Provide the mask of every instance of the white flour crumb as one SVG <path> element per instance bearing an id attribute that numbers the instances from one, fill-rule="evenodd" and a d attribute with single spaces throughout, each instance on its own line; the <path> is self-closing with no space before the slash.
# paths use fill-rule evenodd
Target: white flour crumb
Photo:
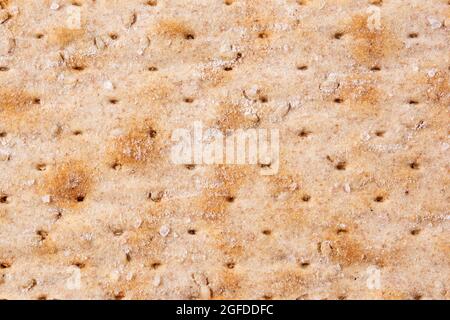
<path id="1" fill-rule="evenodd" d="M 168 226 L 164 225 L 160 228 L 159 232 L 162 237 L 166 237 L 170 232 L 170 228 Z"/>

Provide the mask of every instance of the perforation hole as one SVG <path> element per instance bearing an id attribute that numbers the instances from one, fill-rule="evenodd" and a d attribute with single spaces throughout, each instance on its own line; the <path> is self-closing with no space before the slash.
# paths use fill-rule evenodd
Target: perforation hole
<path id="1" fill-rule="evenodd" d="M 76 201 L 79 202 L 79 203 L 84 201 L 85 200 L 85 196 L 83 195 L 79 195 L 76 197 Z"/>
<path id="2" fill-rule="evenodd" d="M 35 33 L 35 38 L 38 39 L 42 39 L 44 36 L 45 35 L 41 33 L 37 33 L 36 35 Z"/>
<path id="3" fill-rule="evenodd" d="M 0 131 L 0 138 L 3 138 L 7 136 L 7 132 L 3 131 Z"/>
<path id="4" fill-rule="evenodd" d="M 0 269 L 6 269 L 10 268 L 12 264 L 10 262 L 6 261 L 1 261 L 0 264 Z"/>
<path id="5" fill-rule="evenodd" d="M 234 269 L 235 267 L 235 263 L 233 262 L 229 262 L 224 265 L 229 269 Z"/>
<path id="6" fill-rule="evenodd" d="M 188 170 L 194 170 L 196 166 L 193 164 L 188 164 L 184 166 L 186 167 L 185 168 Z"/>
<path id="7" fill-rule="evenodd" d="M 229 6 L 233 4 L 234 0 L 225 0 L 224 3 L 225 5 Z"/>
<path id="8" fill-rule="evenodd" d="M 311 197 L 311 196 L 306 194 L 302 196 L 302 200 L 303 202 L 307 202 L 310 201 Z"/>
<path id="9" fill-rule="evenodd" d="M 185 39 L 188 40 L 193 40 L 195 39 L 195 35 L 191 33 L 186 33 L 184 36 Z"/>
<path id="10" fill-rule="evenodd" d="M 147 5 L 155 7 L 153 6 L 157 6 L 157 0 L 148 0 L 146 3 Z"/>
<path id="11" fill-rule="evenodd" d="M 312 132 L 305 129 L 302 129 L 298 134 L 299 137 L 305 138 L 309 136 Z"/>
<path id="12" fill-rule="evenodd" d="M 231 71 L 234 69 L 232 67 L 228 66 L 227 66 L 222 69 L 225 71 Z"/>
<path id="13" fill-rule="evenodd" d="M 119 100 L 115 98 L 111 98 L 107 101 L 111 104 L 116 105 L 119 101 Z"/>
<path id="14" fill-rule="evenodd" d="M 191 235 L 196 235 L 197 233 L 198 232 L 194 229 L 190 229 L 186 232 Z"/>
<path id="15" fill-rule="evenodd" d="M 40 98 L 33 98 L 32 103 L 36 105 L 42 104 L 41 103 L 41 102 Z"/>
<path id="16" fill-rule="evenodd" d="M 411 105 L 417 105 L 419 102 L 417 100 L 411 99 L 407 102 Z"/>
<path id="17" fill-rule="evenodd" d="M 379 71 L 382 69 L 378 66 L 374 66 L 369 70 L 374 71 Z"/>
<path id="18" fill-rule="evenodd" d="M 82 65 L 75 65 L 71 67 L 73 68 L 72 69 L 75 71 L 82 71 L 86 68 Z"/>
<path id="19" fill-rule="evenodd" d="M 297 70 L 304 71 L 308 69 L 308 66 L 306 65 L 298 65 L 297 68 Z"/>
<path id="20" fill-rule="evenodd" d="M 4 72 L 9 71 L 9 68 L 6 66 L 0 66 L 0 72 Z"/>
<path id="21" fill-rule="evenodd" d="M 186 103 L 190 104 L 194 102 L 194 99 L 190 97 L 185 97 L 183 101 Z"/>
<path id="22" fill-rule="evenodd" d="M 114 236 L 118 237 L 122 235 L 123 235 L 124 231 L 121 229 L 113 229 L 112 232 Z"/>
<path id="23" fill-rule="evenodd" d="M 416 228 L 417 229 L 414 229 L 410 230 L 410 234 L 414 236 L 418 235 L 419 234 L 421 230 Z"/>
<path id="24" fill-rule="evenodd" d="M 272 231 L 268 229 L 266 229 L 262 231 L 262 235 L 263 234 L 267 236 L 271 235 L 272 233 Z"/>
<path id="25" fill-rule="evenodd" d="M 154 66 L 150 66 L 149 68 L 148 66 L 148 71 L 154 72 L 158 71 L 158 68 Z"/>
<path id="26" fill-rule="evenodd" d="M 159 268 L 162 264 L 159 262 L 154 262 L 151 264 L 151 268 L 154 269 L 154 270 Z"/>
<path id="27" fill-rule="evenodd" d="M 37 298 L 37 300 L 42 301 L 47 300 L 47 296 L 45 295 L 39 295 Z"/>
<path id="28" fill-rule="evenodd" d="M 119 162 L 114 162 L 111 166 L 112 169 L 115 170 L 119 170 L 123 167 L 122 166 Z"/>
<path id="29" fill-rule="evenodd" d="M 385 201 L 383 200 L 385 200 L 383 196 L 379 195 L 380 196 L 376 196 L 374 199 L 374 201 L 380 203 Z"/>
<path id="30" fill-rule="evenodd" d="M 335 103 L 339 104 L 343 103 L 344 100 L 341 98 L 336 98 L 332 101 Z"/>
<path id="31" fill-rule="evenodd" d="M 148 133 L 149 137 L 153 139 L 154 138 L 157 136 L 157 131 L 153 129 L 149 129 L 147 133 Z"/>
<path id="32" fill-rule="evenodd" d="M 80 130 L 75 130 L 72 132 L 74 136 L 77 136 L 82 135 L 82 131 Z"/>
<path id="33" fill-rule="evenodd" d="M 419 34 L 414 32 L 408 34 L 408 38 L 415 39 L 413 38 L 418 38 Z"/>
<path id="34" fill-rule="evenodd" d="M 263 103 L 267 103 L 268 101 L 268 97 L 266 96 L 260 96 L 259 99 L 260 102 Z"/>

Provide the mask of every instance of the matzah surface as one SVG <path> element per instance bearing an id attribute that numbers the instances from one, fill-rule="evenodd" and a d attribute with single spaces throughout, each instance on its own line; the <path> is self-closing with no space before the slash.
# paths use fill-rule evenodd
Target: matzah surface
<path id="1" fill-rule="evenodd" d="M 448 0 L 151 0 L 106 0 L 48 1 L 0 0 L 0 298 L 23 299 L 450 299 L 449 178 L 449 49 L 450 5 Z M 280 135 L 280 166 L 277 175 L 262 176 L 258 165 L 175 165 L 170 161 L 171 135 L 176 128 L 190 128 L 196 120 L 221 130 L 247 128 L 279 129 Z"/>

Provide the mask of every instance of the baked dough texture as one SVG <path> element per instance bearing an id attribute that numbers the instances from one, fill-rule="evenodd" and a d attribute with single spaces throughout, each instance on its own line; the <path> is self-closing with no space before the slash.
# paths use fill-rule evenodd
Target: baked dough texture
<path id="1" fill-rule="evenodd" d="M 212 0 L 0 0 L 0 298 L 11 299 L 450 299 L 449 171 L 449 53 L 450 1 L 444 0 Z M 176 128 L 191 128 L 195 121 L 220 130 L 255 128 L 280 130 L 279 171 L 273 175 L 261 175 L 259 165 L 176 165 L 171 161 L 172 133 Z"/>

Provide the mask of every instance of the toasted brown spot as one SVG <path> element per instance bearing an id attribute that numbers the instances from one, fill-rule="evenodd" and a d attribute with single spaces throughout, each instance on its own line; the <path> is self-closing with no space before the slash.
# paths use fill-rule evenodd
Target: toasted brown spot
<path id="1" fill-rule="evenodd" d="M 52 200 L 61 205 L 70 207 L 74 206 L 83 201 L 90 191 L 92 184 L 92 178 L 90 173 L 86 164 L 80 161 L 69 161 L 56 166 L 54 170 L 49 171 L 45 177 L 41 192 L 52 196 Z"/>

